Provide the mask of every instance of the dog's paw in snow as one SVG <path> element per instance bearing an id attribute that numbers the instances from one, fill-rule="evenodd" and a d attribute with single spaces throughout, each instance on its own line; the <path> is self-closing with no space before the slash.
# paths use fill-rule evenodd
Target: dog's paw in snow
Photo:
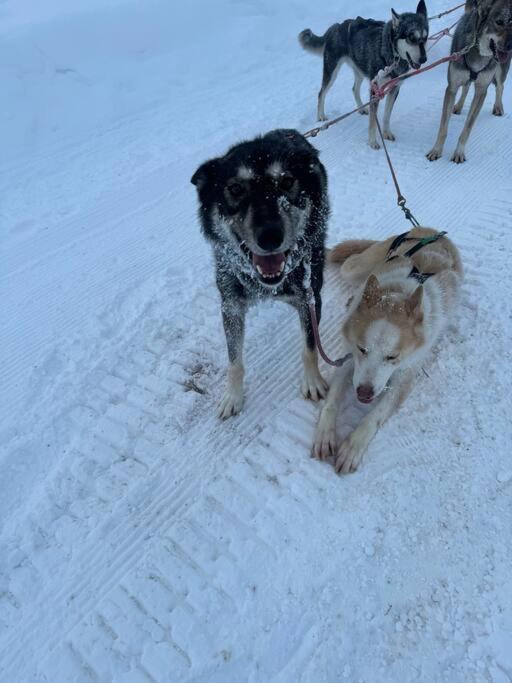
<path id="1" fill-rule="evenodd" d="M 315 440 L 312 449 L 311 456 L 322 461 L 331 456 L 334 456 L 336 452 L 336 431 L 334 423 L 322 425 L 322 421 L 320 421 L 315 436 Z"/>
<path id="2" fill-rule="evenodd" d="M 240 413 L 243 407 L 244 402 L 243 389 L 241 388 L 237 388 L 227 387 L 223 397 L 219 404 L 217 412 L 219 418 L 225 420 Z"/>
<path id="3" fill-rule="evenodd" d="M 328 385 L 320 373 L 317 367 L 306 367 L 304 376 L 301 387 L 301 391 L 304 398 L 317 402 L 326 397 L 328 390 Z"/>
<path id="4" fill-rule="evenodd" d="M 426 154 L 426 158 L 430 161 L 434 161 L 439 159 L 442 155 L 442 151 L 434 147 L 430 152 Z"/>
<path id="5" fill-rule="evenodd" d="M 466 157 L 464 151 L 458 150 L 456 150 L 451 158 L 451 161 L 457 164 L 460 164 L 465 162 L 466 161 Z"/>
<path id="6" fill-rule="evenodd" d="M 357 428 L 344 441 L 339 448 L 335 464 L 335 468 L 336 472 L 345 474 L 355 472 L 361 461 L 368 444 L 368 439 L 366 431 L 361 428 Z"/>

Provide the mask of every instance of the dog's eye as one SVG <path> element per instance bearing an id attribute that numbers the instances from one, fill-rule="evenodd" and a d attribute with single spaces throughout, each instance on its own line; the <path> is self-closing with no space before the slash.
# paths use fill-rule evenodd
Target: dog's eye
<path id="1" fill-rule="evenodd" d="M 294 183 L 294 178 L 291 176 L 285 175 L 280 178 L 279 183 L 280 188 L 286 191 L 290 190 L 292 187 Z"/>
<path id="2" fill-rule="evenodd" d="M 360 353 L 364 356 L 366 356 L 368 352 L 365 348 L 359 346 L 357 347 Z"/>
<path id="3" fill-rule="evenodd" d="M 389 362 L 390 362 L 394 361 L 398 359 L 398 354 L 396 355 L 392 355 L 386 356 L 385 360 Z"/>
<path id="4" fill-rule="evenodd" d="M 408 38 L 408 40 L 411 44 L 415 44 L 417 41 L 417 39 L 415 35 L 411 34 Z"/>
<path id="5" fill-rule="evenodd" d="M 244 190 L 243 186 L 241 184 L 237 183 L 233 183 L 228 186 L 228 189 L 231 195 L 235 198 L 239 198 L 243 194 Z"/>
<path id="6" fill-rule="evenodd" d="M 495 22 L 497 26 L 503 27 L 505 23 L 503 19 L 496 19 L 496 22 Z"/>

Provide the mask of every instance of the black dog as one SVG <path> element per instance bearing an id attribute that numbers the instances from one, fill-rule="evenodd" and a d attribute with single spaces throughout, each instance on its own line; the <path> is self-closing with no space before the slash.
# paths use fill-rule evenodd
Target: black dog
<path id="1" fill-rule="evenodd" d="M 233 146 L 224 157 L 213 159 L 200 166 L 191 179 L 198 191 L 200 206 L 199 214 L 204 235 L 212 244 L 216 267 L 216 281 L 221 296 L 223 320 L 230 362 L 227 389 L 219 407 L 219 417 L 224 418 L 239 413 L 243 405 L 243 366 L 242 359 L 245 317 L 248 306 L 264 298 L 279 298 L 295 307 L 299 314 L 305 340 L 303 395 L 315 400 L 325 397 L 327 386 L 318 369 L 317 352 L 308 308 L 307 287 L 311 286 L 315 294 L 317 315 L 320 320 L 326 222 L 329 213 L 326 172 L 318 157 L 318 151 L 296 130 L 275 130 L 262 137 Z"/>

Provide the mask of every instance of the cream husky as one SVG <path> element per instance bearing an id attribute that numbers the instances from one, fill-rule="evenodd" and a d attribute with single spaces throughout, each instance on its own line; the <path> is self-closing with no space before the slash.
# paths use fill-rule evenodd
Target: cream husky
<path id="1" fill-rule="evenodd" d="M 405 399 L 410 389 L 415 372 L 439 337 L 453 313 L 457 300 L 463 273 L 459 254 L 454 244 L 442 234 L 427 228 L 417 228 L 403 235 L 380 242 L 354 240 L 342 243 L 333 249 L 330 255 L 331 263 L 342 263 L 341 274 L 344 279 L 359 287 L 351 303 L 342 331 L 347 351 L 352 352 L 352 359 L 343 366 L 336 369 L 327 398 L 319 419 L 312 454 L 321 460 L 334 455 L 336 471 L 346 473 L 356 470 L 369 443 L 377 431 Z M 338 448 L 336 441 L 336 418 L 341 397 L 351 378 L 359 403 L 374 405 L 358 426 Z"/>

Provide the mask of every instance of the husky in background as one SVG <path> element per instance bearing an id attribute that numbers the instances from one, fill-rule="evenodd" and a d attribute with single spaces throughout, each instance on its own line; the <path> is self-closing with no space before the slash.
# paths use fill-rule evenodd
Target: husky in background
<path id="1" fill-rule="evenodd" d="M 459 21 L 453 38 L 451 50 L 452 54 L 471 47 L 461 60 L 450 62 L 448 69 L 448 85 L 446 89 L 438 135 L 434 146 L 426 156 L 431 161 L 439 159 L 442 155 L 448 129 L 449 120 L 452 113 L 459 88 L 463 87 L 462 100 L 455 108 L 456 114 L 460 111 L 470 84 L 474 82 L 475 94 L 464 127 L 451 160 L 458 164 L 466 160 L 465 149 L 468 138 L 484 103 L 488 88 L 492 81 L 497 81 L 497 99 L 494 113 L 500 115 L 503 111 L 502 97 L 504 74 L 506 77 L 512 54 L 512 0 L 477 0 Z"/>
<path id="2" fill-rule="evenodd" d="M 315 401 L 326 396 L 327 386 L 318 369 L 317 351 L 308 306 L 308 286 L 312 287 L 316 301 L 316 314 L 320 320 L 326 225 L 329 211 L 326 173 L 316 149 L 296 130 L 275 130 L 262 137 L 233 146 L 225 156 L 207 161 L 198 168 L 190 181 L 197 187 L 200 206 L 199 215 L 204 235 L 212 245 L 229 360 L 227 389 L 219 407 L 219 416 L 224 419 L 236 414 L 242 409 L 244 396 L 243 387 L 244 370 L 242 357 L 246 311 L 248 306 L 266 298 L 276 298 L 294 306 L 298 311 L 304 337 L 302 393 Z M 276 344 L 279 340 L 270 339 L 269 344 Z"/>
<path id="3" fill-rule="evenodd" d="M 512 53 L 510 53 L 507 60 L 503 63 L 498 63 L 495 76 L 493 82 L 496 88 L 496 95 L 492 113 L 496 116 L 504 116 L 503 94 L 504 86 L 510 67 L 512 57 Z M 463 108 L 469 91 L 470 83 L 468 83 L 462 87 L 461 95 L 459 100 L 455 105 L 453 113 L 457 115 L 460 114 Z M 465 12 L 468 13 L 477 8 L 477 0 L 467 0 L 465 7 Z"/>
<path id="4" fill-rule="evenodd" d="M 325 97 L 335 80 L 341 65 L 347 63 L 354 72 L 353 94 L 358 108 L 363 104 L 360 94 L 361 85 L 364 79 L 374 80 L 380 70 L 390 67 L 389 79 L 406 73 L 410 69 L 418 69 L 427 59 L 425 47 L 429 30 L 426 6 L 424 0 L 420 0 L 415 13 L 407 13 L 399 14 L 391 9 L 392 19 L 386 22 L 358 17 L 354 20 L 350 19 L 330 27 L 322 37 L 316 36 L 309 28 L 299 33 L 299 41 L 303 48 L 317 54 L 323 55 L 323 78 L 318 97 L 317 115 L 319 120 L 327 120 L 324 108 Z M 390 127 L 390 118 L 399 90 L 398 86 L 389 92 L 386 101 L 383 125 L 383 136 L 390 141 L 395 139 Z M 369 136 L 369 144 L 374 149 L 379 149 L 376 134 L 376 119 L 378 102 L 370 107 Z M 369 113 L 362 109 L 360 113 Z"/>
<path id="5" fill-rule="evenodd" d="M 312 454 L 322 460 L 334 455 L 336 471 L 346 473 L 355 471 L 375 433 L 397 409 L 409 393 L 415 373 L 453 317 L 462 278 L 462 266 L 459 254 L 454 244 L 440 233 L 428 228 L 416 228 L 408 233 L 380 242 L 356 240 L 343 243 L 332 249 L 330 261 L 342 264 L 341 277 L 358 287 L 342 329 L 346 350 L 352 353 L 353 360 L 336 369 L 318 424 Z M 351 381 L 359 403 L 374 406 L 348 438 L 338 447 L 336 433 L 336 418 L 341 397 Z"/>

